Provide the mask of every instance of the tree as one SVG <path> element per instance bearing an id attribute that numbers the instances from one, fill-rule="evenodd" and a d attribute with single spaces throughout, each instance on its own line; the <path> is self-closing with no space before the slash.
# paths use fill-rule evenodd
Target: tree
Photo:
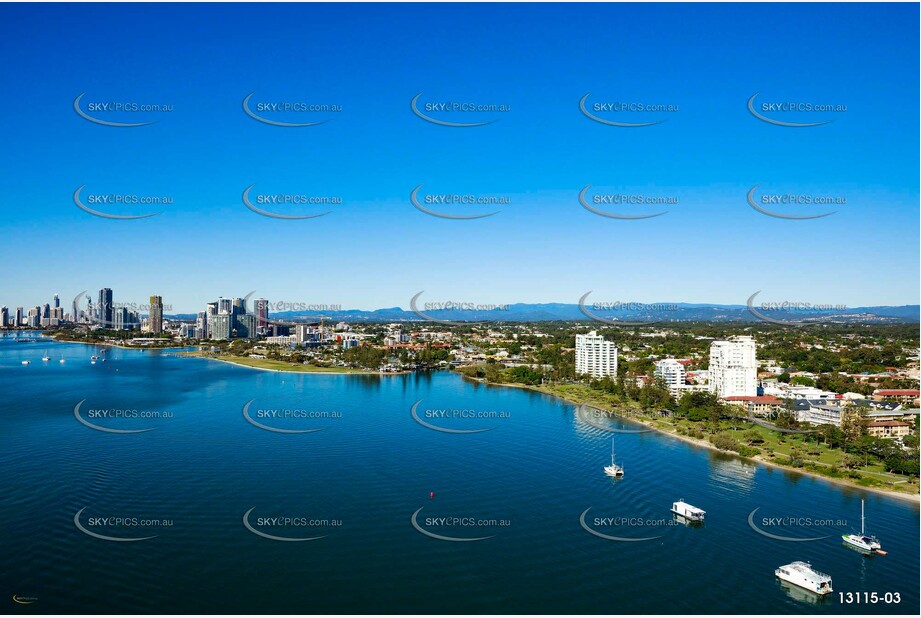
<path id="1" fill-rule="evenodd" d="M 540 385 L 542 381 L 542 374 L 528 367 L 520 366 L 509 370 L 507 373 L 512 382 L 521 383 L 528 385 Z"/>
<path id="2" fill-rule="evenodd" d="M 707 420 L 714 421 L 718 421 L 722 414 L 723 410 L 723 404 L 715 393 L 707 391 L 695 391 L 684 394 L 677 406 L 678 413 L 691 421 L 698 422 Z"/>
<path id="3" fill-rule="evenodd" d="M 793 446 L 791 449 L 789 465 L 796 467 L 803 467 L 805 464 L 805 456 L 806 454 L 803 448 L 799 446 Z"/>
<path id="4" fill-rule="evenodd" d="M 855 469 L 860 467 L 862 462 L 859 457 L 846 453 L 842 456 L 841 463 L 841 467 L 850 470 Z"/>
<path id="5" fill-rule="evenodd" d="M 710 442 L 717 448 L 721 450 L 738 452 L 741 446 L 737 440 L 727 433 L 720 433 L 710 437 Z"/>
<path id="6" fill-rule="evenodd" d="M 867 420 L 858 413 L 844 409 L 841 414 L 841 423 L 842 441 L 846 452 L 849 446 L 857 442 L 861 436 L 866 434 L 866 430 Z"/>

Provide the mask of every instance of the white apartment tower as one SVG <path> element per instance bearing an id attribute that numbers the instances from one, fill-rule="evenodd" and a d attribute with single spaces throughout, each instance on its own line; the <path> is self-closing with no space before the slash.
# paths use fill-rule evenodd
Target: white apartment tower
<path id="1" fill-rule="evenodd" d="M 685 384 L 686 378 L 686 370 L 683 364 L 672 358 L 659 360 L 656 364 L 655 373 L 655 377 L 663 380 L 666 386 L 670 389 L 674 389 L 679 388 Z"/>
<path id="2" fill-rule="evenodd" d="M 584 335 L 577 334 L 575 338 L 576 342 L 575 349 L 575 370 L 577 374 L 585 374 L 597 378 L 617 375 L 617 348 L 614 343 L 605 341 L 603 337 L 596 334 L 596 330 Z"/>
<path id="3" fill-rule="evenodd" d="M 757 372 L 756 347 L 754 339 L 750 336 L 737 336 L 725 341 L 715 341 L 711 343 L 709 372 L 710 380 L 710 389 L 720 397 L 737 396 L 757 396 Z"/>

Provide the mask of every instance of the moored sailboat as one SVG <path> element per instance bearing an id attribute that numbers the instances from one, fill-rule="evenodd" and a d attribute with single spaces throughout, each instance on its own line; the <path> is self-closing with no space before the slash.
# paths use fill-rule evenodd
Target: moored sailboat
<path id="1" fill-rule="evenodd" d="M 877 553 L 883 555 L 887 552 L 882 551 L 880 542 L 876 537 L 865 533 L 864 500 L 861 498 L 861 529 L 860 534 L 846 534 L 842 535 L 843 540 L 845 545 L 858 550 L 870 553 Z"/>
<path id="2" fill-rule="evenodd" d="M 611 446 L 611 463 L 609 466 L 605 466 L 604 469 L 605 474 L 612 477 L 620 477 L 624 476 L 624 471 L 623 467 L 618 465 L 615 463 L 614 448 L 614 441 L 612 437 Z"/>

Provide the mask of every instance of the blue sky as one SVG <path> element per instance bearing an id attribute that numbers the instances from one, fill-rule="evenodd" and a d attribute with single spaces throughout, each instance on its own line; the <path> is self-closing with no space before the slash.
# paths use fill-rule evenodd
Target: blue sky
<path id="1" fill-rule="evenodd" d="M 588 290 L 609 301 L 742 303 L 758 289 L 764 299 L 859 305 L 916 304 L 919 297 L 918 6 L 909 4 L 691 5 L 7 5 L 0 6 L 0 75 L 6 93 L 0 154 L 6 199 L 0 224 L 1 304 L 32 306 L 60 293 L 64 303 L 83 289 L 114 288 L 116 302 L 140 302 L 157 293 L 176 311 L 196 311 L 216 296 L 255 295 L 290 302 L 341 304 L 345 308 L 405 307 L 421 289 L 429 299 L 480 302 L 575 302 Z M 421 183 L 425 192 L 509 196 L 512 203 L 490 218 L 459 221 L 430 217 L 411 206 L 408 193 Z M 124 222 L 93 217 L 74 206 L 72 193 L 85 183 L 85 192 L 166 195 L 175 201 L 155 217 Z M 244 208 L 240 194 L 253 183 L 255 192 L 341 196 L 344 203 L 322 218 L 294 221 L 263 217 Z M 579 206 L 578 191 L 590 183 L 594 192 L 678 196 L 667 215 L 633 222 L 600 217 Z M 765 192 L 846 196 L 847 205 L 785 212 L 838 212 L 825 218 L 794 222 L 761 215 L 745 203 L 746 192 L 758 183 Z M 340 104 L 342 112 L 286 115 L 287 121 L 330 119 L 316 128 L 280 128 L 256 122 L 242 113 L 241 100 L 253 91 L 255 100 Z M 483 128 L 447 128 L 414 117 L 408 102 L 421 91 L 425 100 L 509 104 L 509 113 L 432 116 L 455 121 L 499 120 Z M 630 122 L 667 118 L 667 123 L 645 128 L 612 128 L 589 120 L 578 109 L 579 98 L 591 91 L 590 102 L 623 101 L 678 105 L 679 112 L 605 116 Z M 71 107 L 77 94 L 87 100 L 172 104 L 172 113 L 96 115 L 121 122 L 157 119 L 158 123 L 138 128 L 103 127 L 80 118 Z M 745 106 L 756 91 L 760 102 L 800 101 L 847 105 L 846 113 L 774 114 L 779 119 L 797 122 L 834 119 L 820 128 L 785 128 L 758 121 Z M 291 206 L 276 212 L 313 213 L 331 209 Z M 122 207 L 106 211 L 134 215 L 150 208 Z M 635 214 L 648 206 L 611 209 Z"/>

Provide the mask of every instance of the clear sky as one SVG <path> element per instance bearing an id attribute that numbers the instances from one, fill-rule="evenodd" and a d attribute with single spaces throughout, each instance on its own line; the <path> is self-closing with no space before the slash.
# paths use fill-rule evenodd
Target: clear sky
<path id="1" fill-rule="evenodd" d="M 0 117 L 4 202 L 0 222 L 0 305 L 44 304 L 57 291 L 66 305 L 79 291 L 113 287 L 116 302 L 141 302 L 158 293 L 174 312 L 196 311 L 218 296 L 256 295 L 291 302 L 340 304 L 345 308 L 405 307 L 421 289 L 429 299 L 483 302 L 575 302 L 587 290 L 606 300 L 742 304 L 757 289 L 764 298 L 853 305 L 914 304 L 919 301 L 919 6 L 910 4 L 692 5 L 68 5 L 38 6 L 0 4 L 0 73 L 5 111 Z M 629 221 L 600 217 L 579 206 L 578 192 L 590 183 L 594 192 L 678 196 L 679 202 L 658 218 Z M 454 221 L 426 215 L 412 206 L 408 194 L 421 183 L 424 192 L 509 196 L 511 205 L 477 210 L 434 206 L 444 213 L 501 211 L 493 217 Z M 805 221 L 770 218 L 747 205 L 746 192 L 757 183 L 761 192 L 845 196 L 847 205 L 775 211 L 837 214 Z M 343 205 L 275 208 L 276 213 L 332 213 L 305 221 L 268 218 L 247 210 L 240 199 L 244 188 L 256 191 L 342 196 Z M 162 210 L 160 216 L 128 221 L 101 219 L 78 209 L 71 196 L 83 184 L 84 195 L 114 192 L 171 196 L 175 203 L 156 208 L 95 206 L 122 215 Z M 270 126 L 246 117 L 240 102 L 251 92 L 256 100 L 340 104 L 342 112 L 272 116 L 293 122 L 329 119 L 324 125 L 296 128 Z M 422 91 L 422 100 L 508 104 L 509 113 L 431 116 L 458 122 L 499 121 L 473 129 L 438 126 L 413 116 L 409 100 Z M 667 119 L 663 124 L 640 128 L 611 127 L 588 119 L 579 110 L 579 100 L 590 91 L 589 103 L 622 101 L 677 105 L 677 113 L 598 114 L 627 122 Z M 95 114 L 121 123 L 157 119 L 155 124 L 133 128 L 102 127 L 76 115 L 73 100 L 85 91 L 83 103 L 110 101 L 169 104 L 171 113 Z M 764 115 L 795 123 L 831 119 L 833 123 L 811 128 L 779 127 L 753 118 L 745 104 L 758 91 L 760 102 L 796 101 L 847 105 L 846 113 L 770 113 Z M 598 206 L 613 212 L 639 213 L 661 208 Z"/>

